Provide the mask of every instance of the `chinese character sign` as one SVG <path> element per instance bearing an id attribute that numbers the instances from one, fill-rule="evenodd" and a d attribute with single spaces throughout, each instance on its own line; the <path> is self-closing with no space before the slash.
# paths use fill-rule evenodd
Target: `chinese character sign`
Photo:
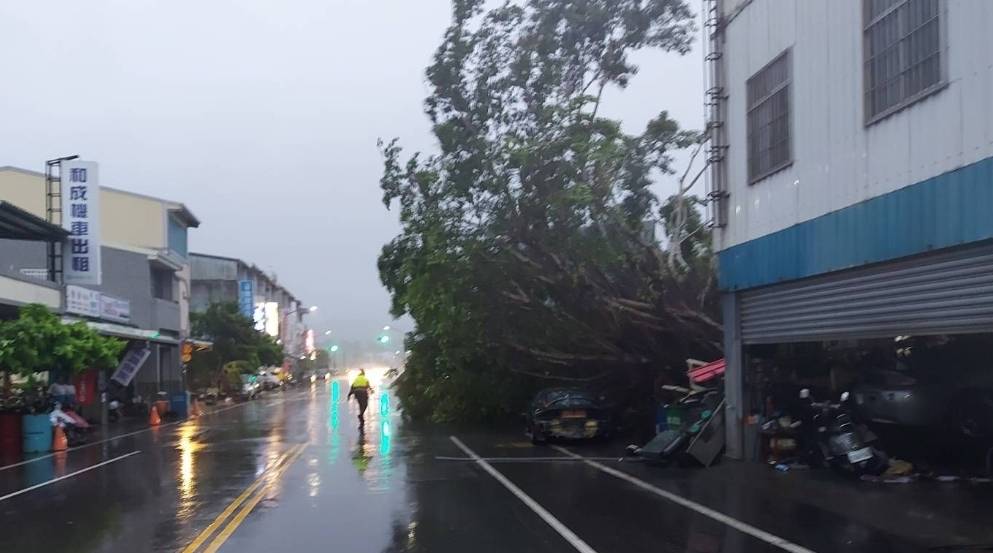
<path id="1" fill-rule="evenodd" d="M 121 362 L 119 366 L 111 378 L 123 386 L 128 386 L 151 352 L 150 348 L 144 347 L 139 348 L 134 348 L 128 351 Z"/>
<path id="2" fill-rule="evenodd" d="M 62 220 L 63 226 L 70 234 L 64 247 L 63 266 L 65 284 L 101 285 L 101 272 L 98 168 L 95 162 L 72 160 L 61 162 L 61 186 Z"/>
<path id="3" fill-rule="evenodd" d="M 242 314 L 246 317 L 252 319 L 254 315 L 255 308 L 254 303 L 254 281 L 245 279 L 247 280 L 239 280 L 239 308 Z"/>

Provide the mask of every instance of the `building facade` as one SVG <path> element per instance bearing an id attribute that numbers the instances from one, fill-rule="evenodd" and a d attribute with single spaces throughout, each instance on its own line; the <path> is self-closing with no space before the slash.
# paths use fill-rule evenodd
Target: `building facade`
<path id="1" fill-rule="evenodd" d="M 191 309 L 195 312 L 203 312 L 213 303 L 238 303 L 243 314 L 255 321 L 257 330 L 267 333 L 281 341 L 288 357 L 297 358 L 308 353 L 307 337 L 309 330 L 303 319 L 308 310 L 301 301 L 275 279 L 257 266 L 235 258 L 197 253 L 190 254 L 192 279 L 191 292 Z"/>
<path id="2" fill-rule="evenodd" d="M 723 301 L 726 351 L 729 455 L 741 458 L 748 410 L 748 348 L 752 345 L 993 331 L 993 111 L 988 103 L 993 93 L 993 2 L 959 0 L 708 0 L 709 127 L 712 133 L 710 193 Z"/>
<path id="3" fill-rule="evenodd" d="M 5 200 L 0 199 L 0 250 L 3 254 L 0 258 L 0 319 L 16 318 L 19 306 L 34 303 L 40 304 L 55 312 L 61 312 L 63 304 L 62 289 L 54 280 L 54 276 L 45 267 L 45 253 L 51 243 L 60 248 L 68 236 L 67 231 Z M 41 264 L 31 269 L 25 269 L 22 263 L 24 256 L 41 255 Z"/>
<path id="4" fill-rule="evenodd" d="M 101 284 L 59 287 L 45 272 L 49 255 L 44 243 L 8 240 L 0 242 L 5 273 L 37 281 L 45 278 L 45 283 L 35 285 L 53 289 L 60 299 L 57 305 L 41 301 L 55 311 L 63 313 L 67 320 L 84 320 L 100 332 L 129 340 L 132 347 L 147 347 L 151 352 L 133 380 L 140 395 L 151 396 L 160 391 L 177 392 L 184 388 L 180 345 L 189 333 L 189 305 L 190 275 L 187 246 L 187 229 L 199 226 L 199 221 L 183 204 L 108 187 L 100 187 Z M 1 167 L 0 172 L 0 199 L 18 205 L 42 221 L 47 215 L 45 174 L 14 167 Z"/>

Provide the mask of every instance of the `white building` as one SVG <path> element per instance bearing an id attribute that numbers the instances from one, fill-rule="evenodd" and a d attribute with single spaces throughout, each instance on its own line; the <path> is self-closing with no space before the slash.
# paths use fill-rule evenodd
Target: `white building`
<path id="1" fill-rule="evenodd" d="M 710 184 L 723 304 L 728 375 L 729 455 L 742 456 L 742 430 L 746 412 L 747 350 L 748 345 L 857 338 L 993 331 L 993 32 L 993 2 L 972 0 L 707 0 L 710 78 L 708 97 L 713 142 Z"/>

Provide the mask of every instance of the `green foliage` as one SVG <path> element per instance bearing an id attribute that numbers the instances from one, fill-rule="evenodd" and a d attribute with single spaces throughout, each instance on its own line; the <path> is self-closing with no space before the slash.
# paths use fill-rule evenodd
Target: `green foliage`
<path id="1" fill-rule="evenodd" d="M 242 314 L 236 303 L 212 303 L 204 313 L 191 313 L 191 326 L 193 335 L 213 342 L 213 346 L 207 351 L 194 353 L 190 366 L 196 386 L 206 386 L 224 377 L 222 367 L 236 361 L 238 367 L 248 367 L 248 372 L 254 372 L 259 366 L 282 365 L 284 354 L 282 347 L 271 337 L 255 330 L 253 322 Z"/>
<path id="2" fill-rule="evenodd" d="M 408 338 L 409 359 L 397 388 L 408 415 L 437 420 L 483 419 L 517 410 L 533 387 L 620 379 L 635 384 L 650 382 L 656 369 L 682 365 L 685 356 L 711 357 L 719 353 L 720 328 L 713 299 L 707 250 L 701 251 L 700 264 L 679 273 L 666 270 L 665 253 L 645 235 L 660 206 L 650 187 L 658 176 L 673 173 L 671 151 L 699 142 L 699 134 L 682 130 L 663 110 L 637 137 L 623 133 L 619 122 L 599 116 L 600 101 L 606 89 L 623 89 L 637 71 L 628 54 L 644 47 L 687 53 L 693 28 L 692 15 L 682 0 L 509 0 L 487 11 L 482 0 L 455 0 L 452 23 L 427 72 L 432 91 L 425 105 L 441 152 L 437 155 L 404 157 L 397 140 L 381 144 L 385 162 L 381 186 L 387 207 L 398 207 L 402 233 L 384 247 L 378 263 L 382 281 L 391 292 L 393 315 L 411 315 L 418 327 Z"/>
<path id="3" fill-rule="evenodd" d="M 66 374 L 74 374 L 90 368 L 103 369 L 115 366 L 125 345 L 124 341 L 115 338 L 105 337 L 88 327 L 85 323 L 63 324 L 59 317 L 41 305 L 33 304 L 21 308 L 18 320 L 0 322 L 0 366 L 3 370 L 26 376 L 38 372 L 50 370 Z"/>

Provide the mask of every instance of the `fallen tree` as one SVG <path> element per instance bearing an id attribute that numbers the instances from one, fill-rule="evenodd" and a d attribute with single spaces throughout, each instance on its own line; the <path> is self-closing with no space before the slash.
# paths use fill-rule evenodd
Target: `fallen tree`
<path id="1" fill-rule="evenodd" d="M 662 204 L 649 188 L 662 175 L 673 174 L 671 152 L 701 143 L 700 134 L 684 130 L 663 111 L 637 137 L 623 133 L 620 123 L 599 115 L 604 92 L 610 87 L 624 88 L 637 71 L 628 59 L 629 52 L 648 47 L 685 54 L 689 48 L 693 17 L 682 0 L 519 0 L 486 10 L 480 0 L 455 0 L 452 23 L 427 72 L 433 90 L 425 105 L 440 149 L 436 155 L 406 157 L 396 140 L 380 144 L 386 162 L 381 182 L 386 206 L 398 209 L 403 232 L 383 248 L 379 263 L 381 279 L 392 295 L 394 316 L 410 315 L 417 323 L 406 344 L 411 353 L 397 390 L 409 416 L 441 420 L 485 419 L 518 409 L 536 387 L 560 384 L 617 385 L 645 396 L 660 373 L 682 374 L 686 357 L 711 358 L 720 355 L 720 334 L 710 244 L 684 171 L 677 194 Z M 656 219 L 662 220 L 663 240 L 655 239 Z"/>

